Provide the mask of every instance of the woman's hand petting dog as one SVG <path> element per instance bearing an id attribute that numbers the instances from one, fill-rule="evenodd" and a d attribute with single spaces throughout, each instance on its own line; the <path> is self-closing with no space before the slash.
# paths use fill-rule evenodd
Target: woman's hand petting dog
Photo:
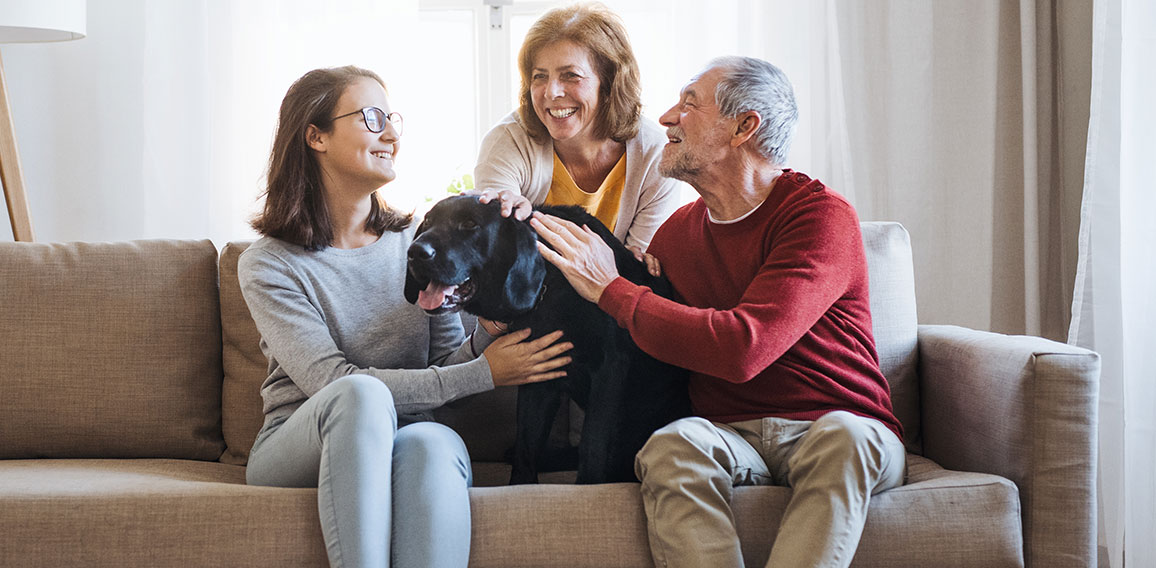
<path id="1" fill-rule="evenodd" d="M 588 226 L 580 227 L 573 222 L 536 211 L 531 218 L 530 224 L 549 245 L 538 243 L 538 249 L 544 258 L 559 269 L 574 289 L 586 300 L 597 303 L 606 287 L 619 276 L 612 249 Z"/>
<path id="2" fill-rule="evenodd" d="M 540 382 L 566 376 L 564 371 L 556 370 L 571 362 L 571 357 L 562 355 L 573 348 L 573 344 L 568 342 L 557 343 L 562 337 L 562 331 L 556 331 L 532 341 L 524 341 L 530 336 L 531 330 L 527 328 L 502 335 L 487 347 L 484 354 L 490 367 L 494 386 L 509 386 Z"/>
<path id="3" fill-rule="evenodd" d="M 478 191 L 466 192 L 476 194 L 479 198 L 479 202 L 484 204 L 489 202 L 496 198 L 499 199 L 501 208 L 501 217 L 509 217 L 512 213 L 514 218 L 520 221 L 526 220 L 532 212 L 532 203 L 523 195 L 515 191 L 508 189 L 502 189 L 498 190 L 490 189 Z"/>
<path id="4" fill-rule="evenodd" d="M 626 247 L 634 256 L 636 260 L 645 264 L 649 274 L 657 278 L 662 276 L 661 265 L 658 259 L 654 256 L 645 252 L 636 246 Z"/>

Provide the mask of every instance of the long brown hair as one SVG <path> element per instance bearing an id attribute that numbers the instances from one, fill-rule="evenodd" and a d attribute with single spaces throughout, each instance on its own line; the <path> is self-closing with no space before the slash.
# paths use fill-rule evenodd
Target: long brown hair
<path id="1" fill-rule="evenodd" d="M 599 3 L 585 3 L 551 10 L 538 19 L 528 31 L 518 56 L 518 63 L 521 79 L 519 117 L 522 125 L 535 140 L 544 141 L 549 137 L 548 131 L 534 111 L 530 92 L 534 59 L 542 48 L 560 41 L 569 40 L 589 50 L 600 81 L 599 104 L 593 134 L 601 138 L 610 138 L 617 142 L 625 142 L 637 135 L 641 116 L 640 85 L 640 73 L 625 28 L 617 15 Z"/>
<path id="2" fill-rule="evenodd" d="M 311 70 L 293 83 L 282 101 L 277 128 L 270 159 L 264 208 L 250 223 L 258 233 L 301 245 L 309 250 L 319 250 L 332 245 L 333 229 L 322 184 L 320 166 L 306 138 L 307 126 L 313 125 L 323 132 L 330 132 L 333 126 L 332 116 L 340 97 L 351 83 L 362 77 L 374 79 L 385 88 L 385 84 L 375 72 L 352 66 Z M 412 213 L 406 214 L 389 207 L 379 193 L 375 191 L 365 229 L 380 236 L 386 231 L 400 232 L 412 223 Z"/>

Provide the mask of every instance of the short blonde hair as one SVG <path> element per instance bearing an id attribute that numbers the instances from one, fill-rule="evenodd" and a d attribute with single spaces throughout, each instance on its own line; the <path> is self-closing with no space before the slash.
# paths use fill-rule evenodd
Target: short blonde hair
<path id="1" fill-rule="evenodd" d="M 551 10 L 538 19 L 530 28 L 519 52 L 518 63 L 521 79 L 519 116 L 522 124 L 532 138 L 542 141 L 549 137 L 549 133 L 534 111 L 530 92 L 534 60 L 540 50 L 559 41 L 569 40 L 589 50 L 600 82 L 598 109 L 594 126 L 594 135 L 623 142 L 637 136 L 641 114 L 640 73 L 625 28 L 617 15 L 600 3 L 584 3 Z"/>

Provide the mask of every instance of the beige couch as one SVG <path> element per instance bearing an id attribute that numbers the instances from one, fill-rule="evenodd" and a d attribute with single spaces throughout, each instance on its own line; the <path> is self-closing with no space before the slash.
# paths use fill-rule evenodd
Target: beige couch
<path id="1" fill-rule="evenodd" d="M 262 420 L 258 390 L 266 369 L 256 334 L 236 283 L 236 259 L 244 244 L 229 244 L 220 252 L 208 241 L 144 241 L 128 243 L 0 244 L 0 566 L 297 566 L 326 564 L 313 490 L 245 486 L 245 458 Z M 865 223 L 877 343 L 911 453 L 907 485 L 875 497 L 854 566 L 1091 566 L 1095 548 L 1095 458 L 1098 358 L 1095 353 L 1036 338 L 1014 337 L 945 326 L 916 326 L 910 246 L 903 227 L 889 223 Z M 476 488 L 471 491 L 474 536 L 470 564 L 477 566 L 650 566 L 644 517 L 636 484 L 503 486 L 508 470 L 498 461 L 512 439 L 512 390 L 476 396 L 439 416 L 464 434 L 475 461 Z M 762 566 L 773 542 L 790 489 L 763 487 L 737 489 L 734 507 L 748 565 Z"/>

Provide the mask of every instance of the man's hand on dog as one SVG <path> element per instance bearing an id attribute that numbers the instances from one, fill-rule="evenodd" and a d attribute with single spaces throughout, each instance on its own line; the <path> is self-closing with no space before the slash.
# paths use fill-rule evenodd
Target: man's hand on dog
<path id="1" fill-rule="evenodd" d="M 538 248 L 543 257 L 558 268 L 580 296 L 589 301 L 597 303 L 606 287 L 619 276 L 611 248 L 590 227 L 580 226 L 564 219 L 536 212 L 531 217 L 530 224 L 549 245 L 539 242 Z"/>
<path id="2" fill-rule="evenodd" d="M 494 386 L 508 386 L 539 382 L 563 377 L 567 373 L 558 369 L 571 362 L 571 357 L 562 355 L 574 346 L 571 342 L 558 342 L 562 337 L 562 331 L 556 331 L 532 341 L 524 341 L 530 337 L 531 330 L 527 328 L 506 334 L 497 339 L 486 348 L 484 355 L 490 367 Z"/>

